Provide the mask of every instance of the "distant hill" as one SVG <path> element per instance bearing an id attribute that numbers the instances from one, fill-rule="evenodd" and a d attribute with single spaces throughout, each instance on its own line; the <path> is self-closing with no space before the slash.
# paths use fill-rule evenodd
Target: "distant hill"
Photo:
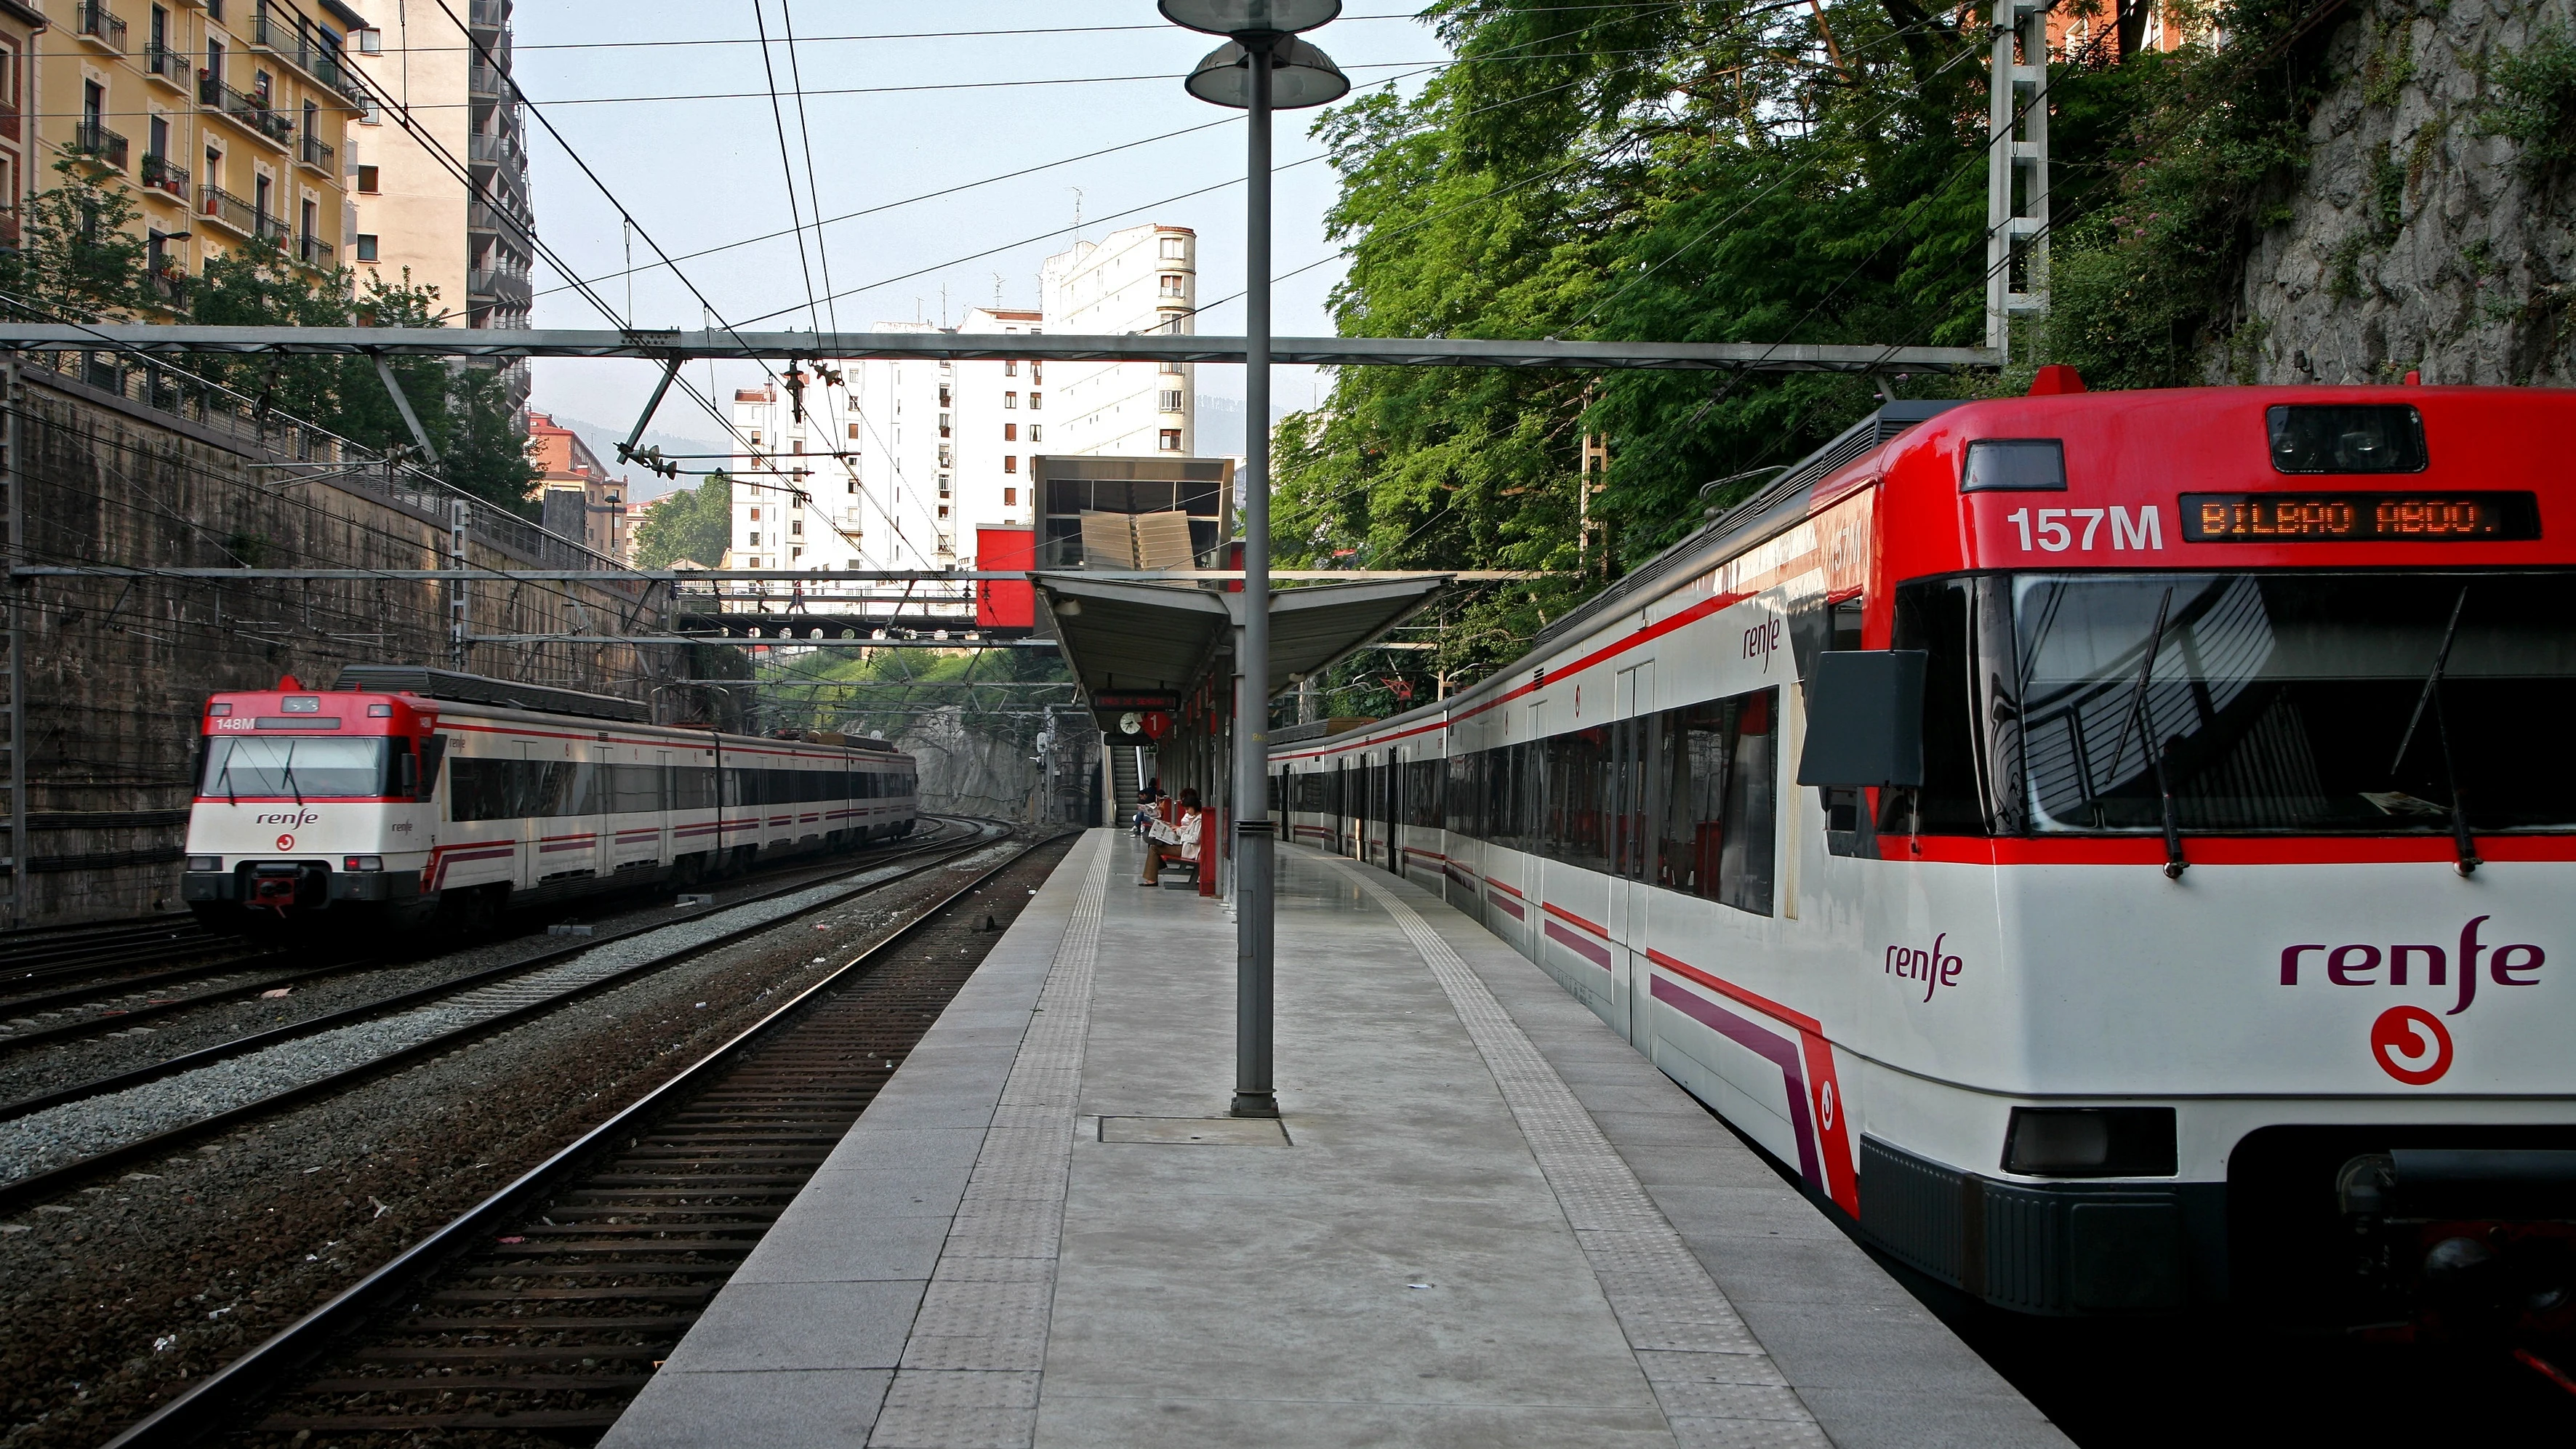
<path id="1" fill-rule="evenodd" d="M 1242 455 L 1246 452 L 1245 405 L 1241 400 L 1200 394 L 1195 397 L 1196 419 L 1195 449 L 1199 456 Z M 1272 402 L 1272 421 L 1274 426 L 1297 408 L 1285 406 L 1275 393 Z"/>

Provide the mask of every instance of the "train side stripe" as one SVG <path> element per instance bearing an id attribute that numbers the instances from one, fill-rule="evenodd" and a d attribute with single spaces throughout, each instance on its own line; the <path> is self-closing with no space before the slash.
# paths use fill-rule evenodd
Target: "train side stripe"
<path id="1" fill-rule="evenodd" d="M 1547 913 L 1580 928 L 1605 941 L 1612 939 L 1606 928 L 1551 903 L 1541 902 L 1542 909 Z"/>
<path id="2" fill-rule="evenodd" d="M 1653 964 L 1736 1001 L 1797 1030 L 1804 1071 L 1789 1074 L 1793 1098 L 1799 1102 L 1797 1124 L 1804 1153 L 1809 1112 L 1822 1128 L 1822 1161 L 1832 1164 L 1829 1170 L 1817 1173 L 1809 1164 L 1809 1173 L 1843 1210 L 1857 1216 L 1856 1163 L 1851 1151 L 1845 1106 L 1830 1043 L 1817 1020 L 1650 948 L 1645 954 Z M 1657 977 L 1651 990 L 1658 999 L 1670 999 L 1664 981 Z"/>
<path id="3" fill-rule="evenodd" d="M 1786 1039 L 1665 978 L 1654 977 L 1651 988 L 1653 996 L 1737 1044 L 1773 1063 L 1784 1074 L 1790 1118 L 1802 1175 L 1822 1186 L 1826 1181 L 1810 1114 L 1806 1077 L 1799 1050 Z"/>
<path id="4" fill-rule="evenodd" d="M 1547 937 L 1558 942 L 1604 971 L 1613 971 L 1613 958 L 1607 948 L 1551 920 L 1544 923 L 1544 930 Z"/>

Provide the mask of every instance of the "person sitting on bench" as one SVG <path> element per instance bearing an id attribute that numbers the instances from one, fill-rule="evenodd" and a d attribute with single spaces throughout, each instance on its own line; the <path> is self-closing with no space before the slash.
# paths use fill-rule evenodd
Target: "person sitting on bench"
<path id="1" fill-rule="evenodd" d="M 1158 886 L 1162 863 L 1167 860 L 1186 861 L 1195 869 L 1199 860 L 1204 815 L 1197 790 L 1191 787 L 1182 789 L 1178 798 L 1180 817 L 1177 824 L 1158 821 L 1154 823 L 1144 862 L 1145 872 L 1139 886 Z"/>

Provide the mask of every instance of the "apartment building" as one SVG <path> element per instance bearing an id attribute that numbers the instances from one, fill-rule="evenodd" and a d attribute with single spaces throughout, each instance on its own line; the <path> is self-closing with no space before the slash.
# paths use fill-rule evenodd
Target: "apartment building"
<path id="1" fill-rule="evenodd" d="M 622 562 L 629 558 L 627 481 L 614 477 L 582 438 L 541 411 L 528 414 L 529 453 L 544 471 L 536 493 L 541 505 L 540 524 L 549 531 L 583 543 L 594 551 Z"/>
<path id="2" fill-rule="evenodd" d="M 1041 305 L 1049 329 L 1083 335 L 1160 332 L 1186 335 L 1196 332 L 1195 233 L 1188 228 L 1150 223 L 1114 232 L 1098 242 L 1083 241 L 1040 265 Z M 1055 435 L 1046 452 L 1101 456 L 1189 456 L 1195 447 L 1192 365 L 1176 363 L 1062 363 L 1054 393 Z"/>
<path id="3" fill-rule="evenodd" d="M 180 279 L 213 257 L 262 238 L 317 273 L 332 270 L 345 259 L 347 126 L 368 104 L 348 60 L 351 47 L 375 43 L 366 19 L 335 0 L 40 0 L 48 28 L 24 91 L 35 99 L 35 143 L 21 159 L 27 193 L 55 185 L 54 163 L 65 155 L 88 159 L 102 178 L 135 193 L 154 271 L 175 300 Z"/>
<path id="4" fill-rule="evenodd" d="M 371 279 L 436 287 L 450 326 L 515 329 L 530 325 L 534 226 L 523 110 L 505 79 L 512 67 L 512 0 L 455 0 L 447 7 L 396 0 L 384 20 L 383 43 L 355 60 L 380 104 L 354 128 L 352 263 L 363 284 Z M 531 378 L 524 360 L 505 369 L 513 407 L 524 406 Z"/>
<path id="5" fill-rule="evenodd" d="M 29 79 L 38 36 L 48 28 L 46 15 L 19 0 L 0 0 L 0 247 L 16 247 L 20 241 L 20 204 L 32 189 L 34 129 L 24 114 L 31 91 Z"/>

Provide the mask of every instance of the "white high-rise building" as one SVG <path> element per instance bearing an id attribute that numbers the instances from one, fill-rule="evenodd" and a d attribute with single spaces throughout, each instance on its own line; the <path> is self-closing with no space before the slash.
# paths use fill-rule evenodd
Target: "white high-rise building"
<path id="1" fill-rule="evenodd" d="M 1189 228 L 1148 224 L 1114 232 L 1097 243 L 1085 241 L 1041 264 L 1041 306 L 1050 331 L 1074 334 L 1168 333 L 1186 335 L 1195 333 L 1195 234 Z M 1046 450 L 1050 453 L 1119 456 L 1188 455 L 1194 448 L 1192 366 L 1178 363 L 1070 363 L 1061 365 L 1054 403 L 1059 435 Z"/>
<path id="2" fill-rule="evenodd" d="M 977 527 L 1036 525 L 1043 510 L 1033 491 L 1035 455 L 1187 456 L 1193 443 L 1193 394 L 1186 364 L 1003 361 L 865 360 L 807 365 L 802 420 L 776 384 L 736 392 L 732 567 L 766 569 L 973 569 Z M 1042 311 L 974 308 L 952 329 L 924 322 L 874 324 L 878 333 L 999 334 L 1193 332 L 1196 236 L 1187 228 L 1151 225 L 1130 228 L 1048 259 L 1041 268 Z M 818 604 L 850 589 L 808 587 L 795 591 Z"/>

